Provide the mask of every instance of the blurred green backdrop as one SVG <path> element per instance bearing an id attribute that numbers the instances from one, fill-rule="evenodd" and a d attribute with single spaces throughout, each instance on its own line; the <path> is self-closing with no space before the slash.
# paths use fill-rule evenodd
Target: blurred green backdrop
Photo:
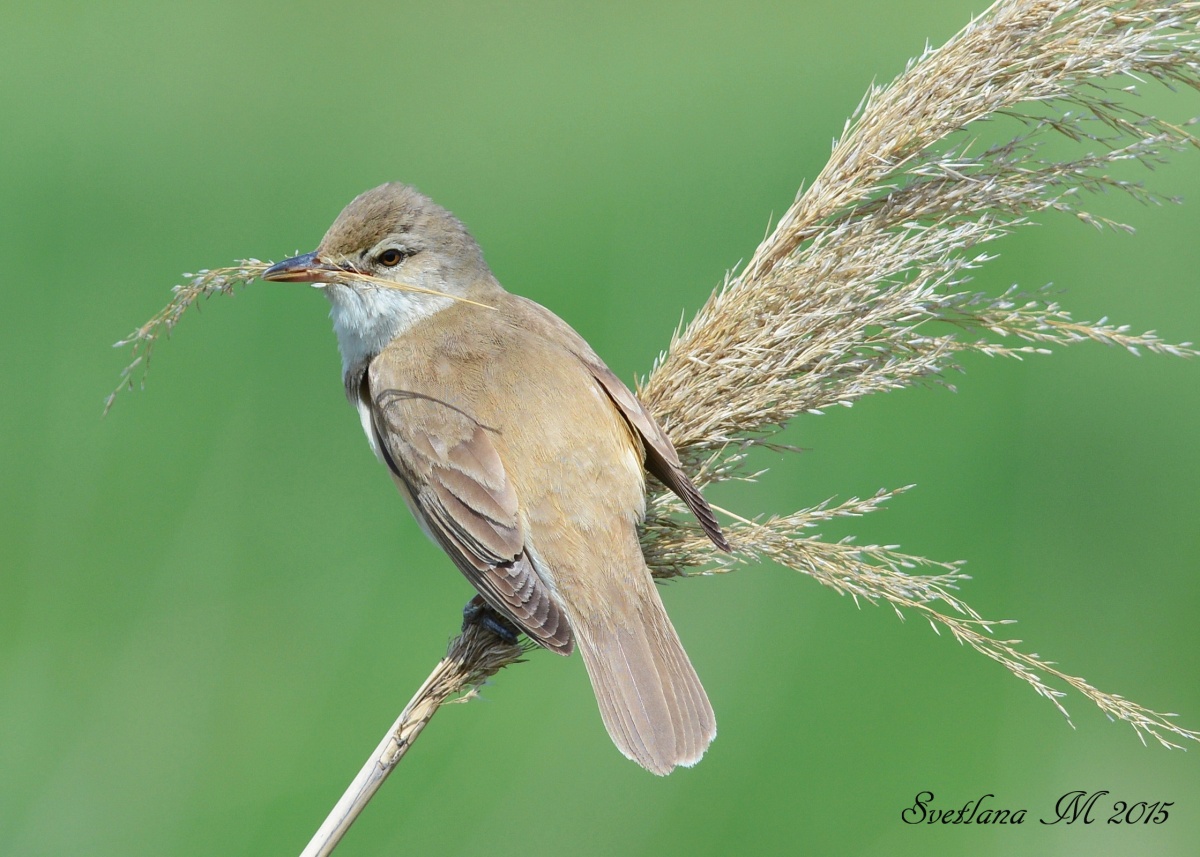
<path id="1" fill-rule="evenodd" d="M 146 392 L 126 394 L 103 422 L 99 410 L 127 355 L 108 346 L 162 306 L 181 271 L 310 250 L 341 207 L 360 191 L 394 177 L 414 183 L 466 220 L 503 283 L 567 317 L 625 379 L 647 370 L 681 316 L 688 316 L 823 164 L 831 141 L 871 80 L 889 80 L 928 40 L 941 43 L 985 4 L 960 0 L 788 3 L 77 3 L 7 4 L 0 36 L 0 235 L 6 267 L 0 419 L 0 855 L 296 854 L 454 632 L 468 586 L 412 523 L 345 403 L 324 299 L 303 287 L 259 284 L 190 315 L 160 350 Z M 485 688 L 483 701 L 444 710 L 341 847 L 338 854 L 1192 854 L 1200 836 L 1200 756 L 1145 747 L 1079 697 L 1067 698 L 1076 729 L 1003 669 L 885 608 L 862 608 L 795 574 L 768 568 L 671 585 L 664 596 L 717 709 L 721 736 L 700 766 L 660 781 L 618 756 L 604 734 L 580 663 L 539 654 Z M 773 464 L 762 484 L 720 497 L 747 515 L 914 482 L 920 487 L 882 513 L 829 532 L 971 564 L 968 600 L 987 615 L 1021 619 L 1013 634 L 1072 673 L 1200 727 L 1200 525 L 1200 364 L 1085 346 L 1023 363 L 969 359 L 957 393 L 923 389 L 869 399 L 853 410 L 799 420 L 788 437 L 812 451 Z M 1185 207 L 1143 208 L 1118 198 L 1097 201 L 1099 212 L 1133 221 L 1137 236 L 1106 235 L 1061 219 L 1008 240 L 978 282 L 987 289 L 1055 283 L 1081 319 L 1106 315 L 1175 340 L 1200 339 L 1200 162 L 1192 151 L 1149 177 L 1154 187 L 1188 198 Z M 1163 826 L 1038 825 L 1064 791 L 1109 789 L 1112 799 L 1176 802 Z M 924 789 L 948 807 L 994 792 L 996 805 L 1031 811 L 1022 828 L 905 826 L 899 814 Z M 1200 112 L 1200 99 L 1146 87 L 1143 105 L 1179 120 Z"/>

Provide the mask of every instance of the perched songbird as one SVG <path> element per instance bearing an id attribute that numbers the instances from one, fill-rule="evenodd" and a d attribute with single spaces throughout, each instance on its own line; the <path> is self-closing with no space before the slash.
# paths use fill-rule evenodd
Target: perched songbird
<path id="1" fill-rule="evenodd" d="M 441 546 L 488 604 L 537 644 L 565 656 L 579 646 L 607 729 L 621 753 L 658 775 L 699 760 L 717 732 L 710 702 L 660 600 L 639 545 L 636 527 L 645 514 L 644 467 L 684 500 L 715 544 L 730 550 L 710 508 L 682 469 L 675 448 L 648 412 L 575 331 L 545 308 L 501 288 L 469 233 L 453 215 L 407 185 L 392 182 L 363 193 L 342 210 L 315 252 L 281 262 L 264 273 L 265 280 L 317 283 L 327 294 L 342 360 L 345 388 L 375 454 L 385 465 L 424 532 Z"/>

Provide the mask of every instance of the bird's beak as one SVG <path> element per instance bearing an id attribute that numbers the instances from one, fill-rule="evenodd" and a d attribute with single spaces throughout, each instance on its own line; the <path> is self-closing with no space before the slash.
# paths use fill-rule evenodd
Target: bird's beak
<path id="1" fill-rule="evenodd" d="M 347 272 L 342 268 L 322 261 L 316 251 L 282 261 L 268 268 L 261 276 L 262 280 L 284 282 L 328 283 L 336 281 L 339 275 L 343 275 Z"/>

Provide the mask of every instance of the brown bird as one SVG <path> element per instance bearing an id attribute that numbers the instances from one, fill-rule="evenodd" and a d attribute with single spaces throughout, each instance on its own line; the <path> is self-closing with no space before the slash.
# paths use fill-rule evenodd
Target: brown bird
<path id="1" fill-rule="evenodd" d="M 542 306 L 504 290 L 490 271 L 475 240 L 453 215 L 407 185 L 392 182 L 361 194 L 340 213 L 315 252 L 280 262 L 264 273 L 267 280 L 315 283 L 326 292 L 342 358 L 345 388 L 375 454 L 385 465 L 424 532 L 440 545 L 489 605 L 539 645 L 565 656 L 580 648 L 609 735 L 623 754 L 658 775 L 698 761 L 716 734 L 715 717 L 704 689 L 664 609 L 639 545 L 636 527 L 645 514 L 644 467 L 684 500 L 715 544 L 730 550 L 710 508 L 683 471 L 675 448 L 648 412 L 575 331 Z"/>

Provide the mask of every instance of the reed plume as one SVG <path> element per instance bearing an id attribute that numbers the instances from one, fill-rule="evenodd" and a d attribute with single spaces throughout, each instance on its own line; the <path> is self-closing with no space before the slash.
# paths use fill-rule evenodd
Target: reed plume
<path id="1" fill-rule="evenodd" d="M 739 275 L 730 275 L 661 357 L 638 394 L 671 435 L 703 484 L 752 476 L 746 472 L 746 451 L 767 443 L 796 415 L 853 403 L 864 395 L 937 381 L 965 351 L 1013 358 L 1087 340 L 1176 356 L 1197 356 L 1191 343 L 1173 344 L 1107 321 L 1078 322 L 1057 302 L 1013 288 L 997 297 L 968 289 L 971 272 L 991 258 L 982 246 L 1027 225 L 1041 212 L 1062 212 L 1099 228 L 1130 229 L 1084 210 L 1087 193 L 1115 189 L 1146 203 L 1167 199 L 1114 173 L 1130 161 L 1151 167 L 1171 152 L 1200 145 L 1184 127 L 1133 109 L 1128 82 L 1152 78 L 1172 88 L 1200 88 L 1200 3 L 1001 0 L 938 50 L 928 50 L 889 85 L 870 89 L 818 177 L 794 202 Z M 890 547 L 823 541 L 811 529 L 834 517 L 867 515 L 905 487 L 729 527 L 736 552 L 728 558 L 712 555 L 697 527 L 679 520 L 680 506 L 667 491 L 652 495 L 643 540 L 652 568 L 663 577 L 681 576 L 707 561 L 721 571 L 766 558 L 808 575 L 842 593 L 919 613 L 1023 679 L 1063 711 L 1064 684 L 1165 747 L 1200 736 L 1163 715 L 1090 685 L 991 633 L 1006 621 L 985 619 L 954 593 L 963 577 L 959 564 L 906 555 Z M 972 137 L 973 123 L 999 117 L 1019 122 L 1021 134 L 984 148 Z M 1091 148 L 1067 160 L 1041 156 L 1054 135 Z"/>

